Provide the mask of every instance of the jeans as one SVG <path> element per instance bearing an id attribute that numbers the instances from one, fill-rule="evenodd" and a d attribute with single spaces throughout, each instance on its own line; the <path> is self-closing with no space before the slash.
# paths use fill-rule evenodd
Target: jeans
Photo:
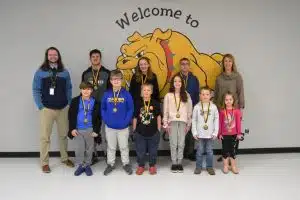
<path id="1" fill-rule="evenodd" d="M 206 168 L 213 168 L 213 140 L 211 139 L 200 139 L 199 142 L 197 149 L 196 160 L 196 168 L 202 168 L 203 158 L 205 156 L 206 156 Z M 203 156 L 204 152 L 206 152 L 206 155 L 204 155 Z"/>
<path id="2" fill-rule="evenodd" d="M 135 138 L 136 151 L 137 155 L 137 160 L 139 167 L 144 167 L 145 165 L 145 159 L 147 151 L 148 149 L 149 157 L 149 163 L 150 167 L 154 166 L 156 164 L 158 147 L 160 138 L 160 134 L 158 133 L 150 137 L 146 137 L 138 133 L 136 133 Z"/>

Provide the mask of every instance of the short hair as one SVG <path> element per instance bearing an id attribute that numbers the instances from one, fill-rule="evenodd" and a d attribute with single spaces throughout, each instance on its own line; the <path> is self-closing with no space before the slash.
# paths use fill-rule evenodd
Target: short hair
<path id="1" fill-rule="evenodd" d="M 116 70 L 112 70 L 110 73 L 110 79 L 113 77 L 121 77 L 119 78 L 123 79 L 123 75 L 121 71 L 118 69 L 114 69 Z"/>
<path id="2" fill-rule="evenodd" d="M 183 61 L 188 61 L 189 65 L 190 64 L 190 60 L 188 58 L 184 57 L 185 58 L 181 58 L 179 62 L 180 63 Z"/>
<path id="3" fill-rule="evenodd" d="M 102 57 L 101 51 L 97 49 L 94 49 L 90 51 L 89 54 L 90 58 L 93 54 L 99 54 L 101 59 Z"/>
<path id="4" fill-rule="evenodd" d="M 205 90 L 210 92 L 211 94 L 211 89 L 207 86 L 202 87 L 200 89 L 200 93 Z"/>

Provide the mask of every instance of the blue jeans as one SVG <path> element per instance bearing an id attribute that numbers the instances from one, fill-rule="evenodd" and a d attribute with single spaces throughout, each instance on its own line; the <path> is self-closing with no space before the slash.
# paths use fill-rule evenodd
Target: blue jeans
<path id="1" fill-rule="evenodd" d="M 213 168 L 213 140 L 211 139 L 200 139 L 199 142 L 197 149 L 196 160 L 196 168 L 202 168 L 203 158 L 205 156 L 204 154 L 203 156 L 204 152 L 206 152 L 206 168 Z"/>
<path id="2" fill-rule="evenodd" d="M 154 166 L 156 163 L 157 158 L 157 154 L 160 138 L 160 134 L 158 133 L 150 137 L 145 137 L 138 133 L 136 133 L 135 138 L 136 150 L 137 156 L 137 160 L 139 167 L 144 167 L 145 165 L 145 159 L 147 151 L 148 149 L 149 155 L 149 163 L 150 167 Z"/>

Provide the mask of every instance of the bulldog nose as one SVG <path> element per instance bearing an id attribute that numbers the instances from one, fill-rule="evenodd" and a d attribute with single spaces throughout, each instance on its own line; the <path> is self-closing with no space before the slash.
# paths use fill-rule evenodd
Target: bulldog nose
<path id="1" fill-rule="evenodd" d="M 125 59 L 123 60 L 123 64 L 127 63 L 129 60 Z"/>

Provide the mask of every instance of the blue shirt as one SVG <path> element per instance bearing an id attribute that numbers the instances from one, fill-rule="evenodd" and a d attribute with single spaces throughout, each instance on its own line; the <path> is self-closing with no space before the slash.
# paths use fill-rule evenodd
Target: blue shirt
<path id="1" fill-rule="evenodd" d="M 82 98 L 80 98 L 80 102 L 78 111 L 77 120 L 77 129 L 79 130 L 83 130 L 94 127 L 93 126 L 92 121 L 92 117 L 95 101 L 96 100 L 92 97 L 88 100 L 86 100 L 82 101 Z M 86 111 L 86 116 L 85 114 L 84 105 L 83 107 L 83 101 L 84 103 Z M 88 121 L 86 124 L 84 121 L 86 118 Z"/>

